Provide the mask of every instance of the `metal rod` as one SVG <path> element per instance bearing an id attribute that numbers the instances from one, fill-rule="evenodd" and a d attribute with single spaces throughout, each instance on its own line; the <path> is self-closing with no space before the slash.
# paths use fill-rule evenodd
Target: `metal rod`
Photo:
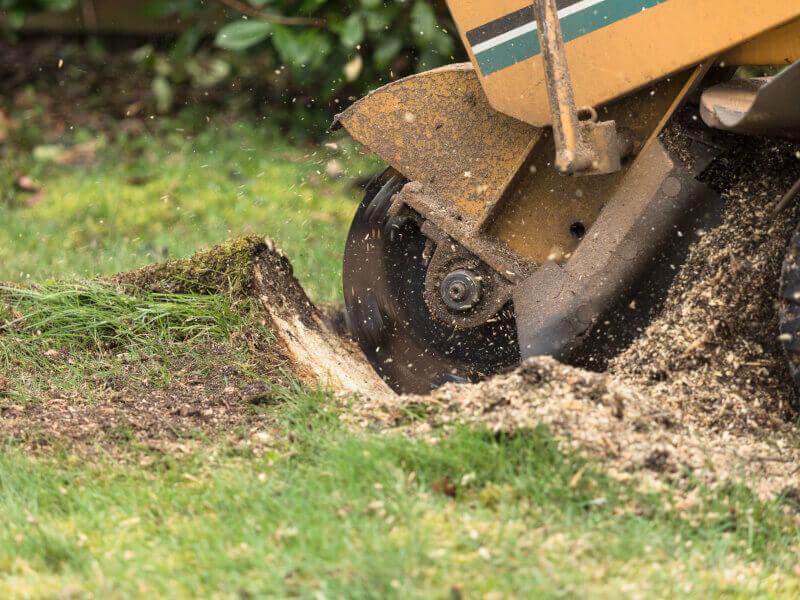
<path id="1" fill-rule="evenodd" d="M 579 159 L 582 142 L 581 133 L 572 84 L 569 73 L 563 37 L 560 25 L 556 0 L 536 0 L 533 5 L 537 26 L 537 30 L 543 57 L 546 81 L 551 111 L 553 131 L 556 149 L 556 167 L 562 172 L 570 172 L 579 171 L 589 166 Z"/>
<path id="2" fill-rule="evenodd" d="M 800 192 L 800 179 L 792 186 L 792 187 L 783 197 L 777 205 L 774 210 L 774 214 L 778 214 L 785 210 L 788 206 L 795 198 Z"/>

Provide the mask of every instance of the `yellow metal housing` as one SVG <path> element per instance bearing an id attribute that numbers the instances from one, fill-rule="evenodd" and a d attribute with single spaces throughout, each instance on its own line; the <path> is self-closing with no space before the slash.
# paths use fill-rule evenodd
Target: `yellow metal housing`
<path id="1" fill-rule="evenodd" d="M 796 0 L 760 0 L 756 5 L 750 0 L 559 0 L 562 28 L 565 32 L 567 56 L 578 106 L 597 106 L 740 45 L 770 30 L 800 18 L 800 3 Z M 496 110 L 536 126 L 550 124 L 550 113 L 530 0 L 448 0 L 449 6 L 490 103 Z M 797 57 L 798 41 L 792 37 L 796 29 L 781 30 L 776 38 L 763 38 L 739 55 L 730 55 L 735 60 Z"/>
<path id="2" fill-rule="evenodd" d="M 472 67 L 468 62 L 433 70 L 388 84 L 365 97 L 337 116 L 337 122 L 344 126 L 352 137 L 364 145 L 408 179 L 422 183 L 431 194 L 462 216 L 464 225 L 470 229 L 478 227 L 487 211 L 496 203 L 540 136 L 542 131 L 496 112 L 488 104 Z"/>
<path id="3" fill-rule="evenodd" d="M 788 24 L 769 31 L 762 34 L 752 40 L 734 48 L 723 55 L 721 61 L 730 65 L 771 65 L 790 64 L 800 60 L 800 19 Z"/>

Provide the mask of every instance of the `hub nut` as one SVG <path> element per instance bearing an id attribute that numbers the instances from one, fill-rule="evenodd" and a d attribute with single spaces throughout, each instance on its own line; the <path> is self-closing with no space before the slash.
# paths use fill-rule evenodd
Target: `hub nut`
<path id="1" fill-rule="evenodd" d="M 449 309 L 462 312 L 472 309 L 479 301 L 481 293 L 480 286 L 480 281 L 472 272 L 461 269 L 449 273 L 445 276 L 440 285 L 440 295 L 442 300 Z"/>

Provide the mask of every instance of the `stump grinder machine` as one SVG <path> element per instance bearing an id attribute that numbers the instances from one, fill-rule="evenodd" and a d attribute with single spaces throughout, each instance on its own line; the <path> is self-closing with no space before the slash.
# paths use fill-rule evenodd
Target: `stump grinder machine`
<path id="1" fill-rule="evenodd" d="M 800 0 L 451 0 L 448 6 L 471 60 L 394 81 L 368 95 L 337 116 L 336 122 L 389 166 L 371 183 L 351 225 L 344 260 L 344 291 L 349 329 L 380 375 L 398 392 L 426 392 L 448 381 L 469 381 L 509 368 L 528 356 L 545 355 L 584 365 L 600 364 L 626 345 L 661 302 L 674 267 L 698 232 L 718 218 L 720 198 L 703 180 L 704 170 L 742 136 L 800 137 Z M 797 380 L 800 360 L 800 251 L 789 250 L 781 287 L 781 337 Z M 752 65 L 772 66 L 757 73 L 763 77 L 743 77 Z M 800 190 L 800 181 L 779 204 L 787 205 Z"/>

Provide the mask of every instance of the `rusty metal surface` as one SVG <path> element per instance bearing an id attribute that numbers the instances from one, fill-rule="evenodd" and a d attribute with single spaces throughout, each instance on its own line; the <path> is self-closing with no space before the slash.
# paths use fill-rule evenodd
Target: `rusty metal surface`
<path id="1" fill-rule="evenodd" d="M 552 133 L 555 145 L 555 167 L 563 173 L 572 173 L 590 168 L 592 160 L 591 153 L 583 138 L 579 122 L 572 84 L 566 59 L 564 44 L 555 0 L 534 0 L 533 10 L 538 26 L 536 31 L 542 51 L 546 85 L 551 113 Z"/>
<path id="2" fill-rule="evenodd" d="M 554 150 L 552 139 L 548 132 L 541 140 L 509 189 L 507 195 L 486 220 L 484 227 L 488 238 L 501 240 L 515 254 L 538 266 L 550 259 L 560 262 L 566 261 L 581 241 L 578 223 L 587 232 L 629 168 L 631 163 L 623 164 L 622 170 L 617 173 L 589 178 L 563 177 L 554 170 L 551 163 Z M 684 73 L 600 109 L 600 117 L 604 120 L 616 120 L 620 134 L 625 134 L 638 150 L 658 130 L 689 77 L 689 73 Z"/>
<path id="3" fill-rule="evenodd" d="M 705 123 L 711 127 L 744 134 L 753 135 L 800 138 L 800 60 L 777 75 L 767 78 L 737 79 L 705 89 L 701 97 L 700 112 Z"/>
<path id="4" fill-rule="evenodd" d="M 433 250 L 432 255 L 428 257 L 424 297 L 432 317 L 456 329 L 467 329 L 477 327 L 488 321 L 502 309 L 511 299 L 512 287 L 509 281 L 436 227 L 431 221 L 425 221 L 421 227 L 422 233 L 432 242 Z M 474 275 L 479 282 L 480 288 L 479 300 L 468 311 L 453 311 L 446 305 L 441 296 L 441 282 L 447 274 L 459 270 L 465 270 Z"/>
<path id="5" fill-rule="evenodd" d="M 540 136 L 540 130 L 494 111 L 489 105 L 471 64 L 459 64 L 423 73 L 388 84 L 359 101 L 337 116 L 337 122 L 346 128 L 352 137 L 366 146 L 408 179 L 424 185 L 428 196 L 435 199 L 436 205 L 454 211 L 460 219 L 460 229 L 468 231 L 476 229 L 484 214 L 496 203 Z"/>
<path id="6" fill-rule="evenodd" d="M 517 362 L 519 356 L 513 314 L 507 310 L 477 327 L 469 329 L 455 328 L 430 316 L 424 296 L 427 264 L 424 258 L 429 241 L 412 219 L 398 219 L 391 215 L 392 199 L 404 180 L 391 168 L 367 187 L 365 198 L 356 212 L 347 240 L 343 268 L 343 289 L 349 330 L 382 378 L 398 392 L 425 393 L 449 381 L 470 381 L 507 368 Z"/>
<path id="7" fill-rule="evenodd" d="M 469 252 L 475 255 L 505 278 L 512 282 L 529 274 L 535 265 L 509 248 L 505 241 L 487 234 L 483 226 L 485 222 L 483 218 L 477 219 L 465 219 L 460 212 L 458 206 L 444 202 L 418 181 L 407 183 L 396 197 L 395 202 L 398 207 L 408 206 L 443 232 L 455 240 Z M 487 212 L 491 210 L 492 206 L 487 206 Z"/>
<path id="8" fill-rule="evenodd" d="M 493 147 L 492 155 L 483 157 L 481 166 L 503 170 L 503 195 L 498 188 L 483 202 L 461 202 L 448 186 L 435 185 L 442 171 L 437 157 L 444 157 L 451 176 L 445 181 L 475 180 L 476 175 L 466 179 L 459 162 L 454 162 L 459 148 L 459 140 L 438 140 L 429 147 L 419 143 L 419 136 L 410 135 L 408 140 L 401 139 L 407 134 L 407 121 L 393 112 L 402 110 L 402 103 L 390 110 L 387 106 L 402 101 L 400 94 L 392 92 L 387 98 L 375 98 L 376 102 L 361 101 L 340 116 L 340 122 L 359 140 L 401 172 L 415 173 L 418 179 L 406 185 L 398 196 L 398 202 L 410 206 L 510 281 L 526 277 L 538 265 L 553 257 L 560 261 L 566 260 L 581 240 L 573 224 L 588 230 L 629 166 L 625 165 L 619 173 L 587 179 L 560 176 L 552 167 L 553 145 L 550 133 L 530 128 L 538 142 L 532 151 L 525 148 L 519 138 L 505 135 L 506 129 L 490 130 L 498 113 L 485 112 L 486 127 L 481 127 L 483 147 Z M 598 110 L 602 118 L 616 120 L 633 148 L 639 148 L 658 129 L 689 76 L 686 72 Z M 457 114 L 445 120 L 456 134 L 469 136 L 463 152 L 470 159 L 477 142 L 471 137 L 475 128 L 465 127 Z M 402 82 L 404 89 L 420 85 L 421 90 L 406 89 L 402 95 L 419 100 L 432 85 L 443 85 L 424 78 L 413 77 Z M 459 69 L 455 74 L 444 71 L 432 72 L 436 79 L 446 74 L 447 81 L 468 79 L 469 90 L 480 92 L 473 73 Z M 495 161 L 494 156 L 506 156 L 516 151 L 522 152 L 521 158 Z M 372 96 L 384 93 L 382 88 Z"/>

